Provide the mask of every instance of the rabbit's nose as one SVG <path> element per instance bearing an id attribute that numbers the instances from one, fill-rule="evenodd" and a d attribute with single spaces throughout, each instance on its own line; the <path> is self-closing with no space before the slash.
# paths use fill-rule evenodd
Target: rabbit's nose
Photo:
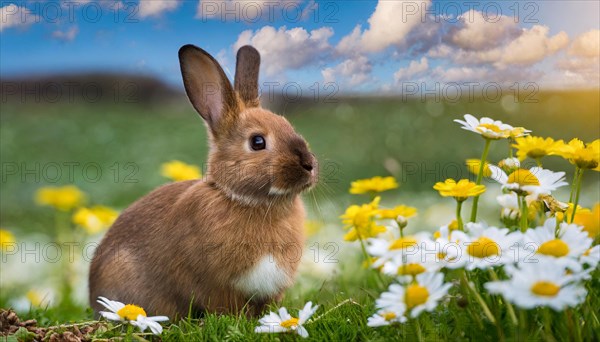
<path id="1" fill-rule="evenodd" d="M 314 166 L 314 156 L 310 152 L 306 144 L 303 140 L 299 140 L 292 149 L 294 154 L 299 157 L 299 162 L 303 169 L 309 172 L 313 170 Z"/>

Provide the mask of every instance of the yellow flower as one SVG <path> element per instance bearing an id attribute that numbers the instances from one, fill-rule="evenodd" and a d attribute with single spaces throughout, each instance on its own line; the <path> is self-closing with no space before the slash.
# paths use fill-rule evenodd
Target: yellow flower
<path id="1" fill-rule="evenodd" d="M 481 160 L 479 159 L 466 159 L 466 164 L 468 171 L 475 175 L 478 175 L 481 164 Z M 491 176 L 491 172 L 489 168 L 489 163 L 485 162 L 483 170 L 483 176 L 485 177 L 489 177 Z"/>
<path id="2" fill-rule="evenodd" d="M 588 234 L 590 238 L 595 239 L 600 233 L 600 202 L 595 204 L 592 211 L 586 210 L 577 210 L 574 218 L 573 223 L 583 226 L 583 228 Z"/>
<path id="3" fill-rule="evenodd" d="M 565 222 L 570 223 L 571 219 L 573 213 L 574 205 L 573 203 L 567 203 L 568 207 L 564 212 L 557 212 L 556 211 L 555 216 L 559 222 L 567 221 Z M 582 206 L 578 205 L 577 206 L 576 216 L 581 213 L 589 213 L 590 211 L 589 209 L 581 207 Z"/>
<path id="4" fill-rule="evenodd" d="M 4 229 L 0 229 L 0 252 L 6 252 L 8 247 L 8 245 L 13 244 L 17 241 L 16 240 L 13 234 L 9 231 Z"/>
<path id="5" fill-rule="evenodd" d="M 415 216 L 417 212 L 417 208 L 404 205 L 400 205 L 390 209 L 383 209 L 379 210 L 379 215 L 381 219 L 391 219 L 396 220 L 400 216 L 405 218 L 409 218 Z"/>
<path id="6" fill-rule="evenodd" d="M 526 129 L 523 127 L 512 127 L 514 128 L 510 130 L 509 134 L 509 138 L 513 139 L 513 140 L 520 137 L 528 136 L 531 131 Z"/>
<path id="7" fill-rule="evenodd" d="M 548 155 L 554 155 L 564 143 L 562 140 L 556 141 L 551 138 L 545 138 L 530 136 L 522 137 L 516 138 L 515 142 L 517 142 L 511 146 L 517 149 L 517 156 L 521 162 L 528 157 L 536 160 Z"/>
<path id="8" fill-rule="evenodd" d="M 466 179 L 462 179 L 457 182 L 453 179 L 446 179 L 445 182 L 439 182 L 435 184 L 433 188 L 439 191 L 440 195 L 444 197 L 454 197 L 458 201 L 464 201 L 468 197 L 477 196 L 481 194 L 485 191 L 485 185 L 479 185 Z"/>
<path id="9" fill-rule="evenodd" d="M 181 181 L 197 179 L 201 178 L 202 175 L 200 171 L 199 167 L 175 160 L 168 162 L 162 164 L 161 169 L 161 173 L 163 177 L 169 178 L 175 181 Z"/>
<path id="10" fill-rule="evenodd" d="M 378 176 L 368 179 L 363 179 L 355 181 L 351 183 L 350 193 L 353 194 L 376 193 L 398 188 L 399 185 L 393 177 L 383 177 Z"/>
<path id="11" fill-rule="evenodd" d="M 345 214 L 340 217 L 345 225 L 344 229 L 351 229 L 344 237 L 344 240 L 349 241 L 354 241 L 358 239 L 364 240 L 363 239 L 376 236 L 380 233 L 387 231 L 385 227 L 377 225 L 374 220 L 375 217 L 379 212 L 378 208 L 380 197 L 376 197 L 371 203 L 360 205 L 353 205 L 347 208 Z"/>
<path id="12" fill-rule="evenodd" d="M 109 228 L 114 222 L 118 216 L 118 212 L 110 208 L 103 206 L 96 206 L 89 208 L 80 208 L 72 215 L 72 221 L 86 230 L 87 233 L 94 234 L 101 232 Z"/>
<path id="13" fill-rule="evenodd" d="M 566 159 L 571 163 L 582 169 L 592 169 L 600 172 L 600 138 L 586 145 L 579 139 L 575 138 L 568 143 L 564 143 L 559 146 L 556 153 Z"/>
<path id="14" fill-rule="evenodd" d="M 51 206 L 62 211 L 69 211 L 82 205 L 85 200 L 85 194 L 73 184 L 61 187 L 43 187 L 38 190 L 35 197 L 36 202 L 40 205 L 44 205 Z"/>

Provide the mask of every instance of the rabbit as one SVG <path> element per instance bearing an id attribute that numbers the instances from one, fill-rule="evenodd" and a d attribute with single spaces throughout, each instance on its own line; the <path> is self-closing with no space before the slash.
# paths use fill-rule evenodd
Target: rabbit
<path id="1" fill-rule="evenodd" d="M 183 317 L 207 313 L 259 315 L 268 304 L 281 299 L 285 290 L 292 285 L 302 253 L 304 209 L 300 193 L 316 185 L 318 177 L 318 162 L 305 141 L 285 118 L 262 108 L 259 101 L 258 86 L 260 55 L 252 46 L 243 46 L 238 51 L 233 88 L 218 62 L 207 52 L 193 45 L 185 45 L 178 51 L 184 86 L 188 99 L 207 125 L 209 150 L 207 172 L 203 179 L 177 182 L 159 187 L 124 210 L 106 234 L 97 248 L 91 264 L 89 278 L 89 300 L 96 313 L 103 308 L 96 302 L 99 296 L 140 306 L 149 314 Z"/>

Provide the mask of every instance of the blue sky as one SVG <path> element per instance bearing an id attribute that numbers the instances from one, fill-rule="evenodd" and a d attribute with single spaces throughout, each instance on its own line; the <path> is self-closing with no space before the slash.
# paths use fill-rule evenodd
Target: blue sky
<path id="1" fill-rule="evenodd" d="M 600 8 L 598 1 L 530 1 L 510 2 L 488 1 L 343 1 L 338 2 L 302 0 L 278 1 L 196 0 L 192 1 L 160 0 L 126 2 L 102 0 L 98 1 L 0 1 L 0 39 L 1 55 L 0 72 L 3 77 L 45 73 L 109 70 L 122 72 L 152 74 L 178 87 L 181 83 L 177 55 L 180 46 L 190 43 L 200 46 L 218 58 L 231 76 L 235 62 L 235 49 L 246 43 L 254 44 L 263 55 L 262 81 L 297 82 L 305 87 L 318 82 L 320 86 L 332 82 L 345 92 L 394 92 L 413 82 L 419 84 L 485 82 L 497 82 L 502 85 L 535 83 L 542 87 L 599 87 L 598 33 Z"/>

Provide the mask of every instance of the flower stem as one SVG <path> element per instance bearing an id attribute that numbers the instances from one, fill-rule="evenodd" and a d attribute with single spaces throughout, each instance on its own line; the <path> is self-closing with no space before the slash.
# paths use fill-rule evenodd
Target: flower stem
<path id="1" fill-rule="evenodd" d="M 525 232 L 528 228 L 528 211 L 527 202 L 525 198 L 525 196 L 519 195 L 519 199 L 521 207 L 521 211 L 520 226 L 522 232 Z"/>
<path id="2" fill-rule="evenodd" d="M 505 305 L 506 303 L 508 313 L 510 317 L 511 321 L 514 326 L 518 326 L 519 324 L 518 318 L 517 318 L 513 307 L 511 303 L 505 300 L 504 299 Z M 490 276 L 493 281 L 499 281 L 499 279 L 496 273 L 493 268 L 489 269 Z"/>
<path id="3" fill-rule="evenodd" d="M 573 196 L 575 191 L 576 183 L 578 178 L 579 170 L 579 169 L 576 165 L 571 187 L 569 201 L 569 203 L 573 203 Z"/>
<path id="4" fill-rule="evenodd" d="M 491 141 L 490 139 L 486 139 L 485 146 L 482 155 L 479 170 L 477 177 L 476 184 L 480 185 L 483 177 L 484 167 L 487 160 L 487 156 L 488 154 Z M 477 217 L 477 213 L 478 203 L 479 196 L 475 196 L 473 201 L 473 205 L 471 215 L 470 221 L 475 222 Z"/>
<path id="5" fill-rule="evenodd" d="M 366 250 L 363 239 L 360 237 L 359 236 L 359 240 L 362 252 L 365 259 L 369 267 L 370 267 L 372 263 L 370 258 Z"/>
<path id="6" fill-rule="evenodd" d="M 583 169 L 579 169 L 578 176 L 576 182 L 576 188 L 575 201 L 573 205 L 573 211 L 571 217 L 571 219 L 569 223 L 572 223 L 575 217 L 576 212 L 579 201 L 580 195 L 581 185 L 583 177 L 584 170 Z"/>
<path id="7" fill-rule="evenodd" d="M 417 339 L 420 342 L 424 341 L 423 340 L 422 331 L 420 325 L 419 320 L 417 317 L 414 321 L 415 328 L 417 337 Z"/>
<path id="8" fill-rule="evenodd" d="M 464 226 L 463 221 L 461 216 L 461 212 L 462 206 L 463 201 L 457 200 L 456 215 L 457 222 L 458 226 L 458 229 L 462 231 L 464 230 Z"/>
<path id="9" fill-rule="evenodd" d="M 464 269 L 462 273 L 463 280 L 469 290 L 471 291 L 482 308 L 483 312 L 488 319 L 491 323 L 496 324 L 496 321 L 492 313 L 487 305 L 484 300 L 475 288 L 472 283 L 470 283 L 467 277 L 466 272 Z"/>

